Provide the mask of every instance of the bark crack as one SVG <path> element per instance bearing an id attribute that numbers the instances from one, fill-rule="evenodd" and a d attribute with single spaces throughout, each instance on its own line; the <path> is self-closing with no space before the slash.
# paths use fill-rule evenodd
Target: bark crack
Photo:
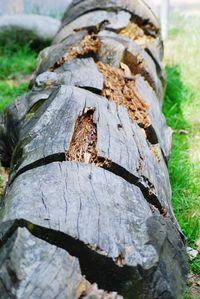
<path id="1" fill-rule="evenodd" d="M 54 230 L 50 228 L 45 228 L 30 222 L 24 219 L 20 219 L 13 221 L 9 228 L 0 240 L 0 248 L 2 247 L 19 227 L 25 227 L 36 237 L 65 250 L 72 256 L 78 258 L 81 270 L 82 275 L 85 275 L 86 279 L 92 284 L 96 283 L 100 289 L 108 290 L 106 292 L 116 292 L 123 295 L 124 290 L 124 286 L 127 282 L 130 284 L 129 287 L 134 289 L 133 271 L 137 273 L 137 267 L 134 268 L 125 264 L 118 266 L 117 262 L 121 257 L 112 258 L 107 256 L 103 251 L 90 244 L 86 244 L 82 241 L 78 240 L 67 234 Z M 98 267 L 98 271 L 96 270 Z"/>

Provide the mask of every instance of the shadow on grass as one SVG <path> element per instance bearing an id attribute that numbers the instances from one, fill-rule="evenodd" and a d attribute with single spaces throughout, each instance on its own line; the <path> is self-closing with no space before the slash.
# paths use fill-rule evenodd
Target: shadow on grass
<path id="1" fill-rule="evenodd" d="M 174 210 L 179 223 L 187 239 L 189 246 L 194 246 L 195 241 L 197 240 L 200 227 L 200 222 L 198 216 L 198 201 L 199 191 L 194 179 L 195 175 L 192 168 L 194 168 L 189 156 L 189 138 L 191 137 L 192 127 L 185 119 L 184 117 L 182 108 L 185 103 L 192 103 L 192 99 L 194 95 L 192 91 L 187 88 L 182 82 L 179 67 L 176 65 L 166 67 L 168 82 L 164 104 L 163 111 L 166 117 L 168 125 L 174 130 L 173 141 L 173 146 L 171 156 L 169 163 L 169 171 L 173 195 L 172 201 Z M 200 273 L 200 259 L 198 258 L 193 262 L 191 264 L 191 270 Z"/>

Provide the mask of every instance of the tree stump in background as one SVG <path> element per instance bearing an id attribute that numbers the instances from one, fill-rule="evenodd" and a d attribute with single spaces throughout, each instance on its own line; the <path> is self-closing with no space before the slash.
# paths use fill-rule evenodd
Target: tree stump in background
<path id="1" fill-rule="evenodd" d="M 171 191 L 167 167 L 171 144 L 171 131 L 167 126 L 161 111 L 165 85 L 165 73 L 161 61 L 163 52 L 159 26 L 155 17 L 143 1 L 106 0 L 75 0 L 64 15 L 63 24 L 56 36 L 51 47 L 47 48 L 40 53 L 37 68 L 30 83 L 31 91 L 18 98 L 5 111 L 1 117 L 0 128 L 0 154 L 2 163 L 10 168 L 9 180 L 2 203 L 0 214 L 0 298 L 60 298 L 147 298 L 182 298 L 187 277 L 187 261 L 183 236 L 174 216 L 171 204 Z"/>

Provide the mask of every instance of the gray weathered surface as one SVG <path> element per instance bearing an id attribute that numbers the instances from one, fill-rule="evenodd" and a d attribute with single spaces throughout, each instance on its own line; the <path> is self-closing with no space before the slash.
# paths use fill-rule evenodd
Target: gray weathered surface
<path id="1" fill-rule="evenodd" d="M 82 242 L 105 259 L 104 264 L 110 263 L 110 271 L 104 274 L 105 281 L 99 278 L 99 288 L 105 288 L 113 284 L 116 290 L 122 294 L 126 293 L 125 298 L 160 298 L 179 298 L 184 286 L 180 276 L 186 276 L 186 270 L 184 262 L 184 251 L 180 236 L 168 218 L 154 214 L 138 188 L 131 185 L 117 176 L 95 166 L 69 162 L 54 163 L 28 171 L 17 178 L 11 187 L 5 200 L 1 212 L 1 223 L 12 220 L 23 220 L 27 223 L 33 223 L 32 229 L 34 233 L 34 224 L 47 229 L 41 232 L 42 237 L 48 236 L 48 229 L 56 237 L 57 232 L 63 232 L 63 244 L 66 237 L 71 236 L 77 245 Z M 78 252 L 66 243 L 66 250 L 73 250 L 73 255 L 77 256 Z M 123 277 L 118 285 L 115 276 L 117 272 Z M 117 260 L 119 264 L 121 258 L 123 262 L 123 267 L 116 266 Z M 170 269 L 171 273 L 176 272 L 176 278 L 164 269 Z M 85 229 L 86 222 L 91 224 L 90 229 Z M 177 259 L 172 261 L 173 255 L 177 253 Z M 40 231 L 35 228 L 35 233 L 40 236 Z M 102 267 L 100 261 L 99 270 L 101 275 Z M 89 272 L 96 266 L 91 264 Z M 162 293 L 166 293 L 166 297 L 162 297 Z M 141 280 L 138 286 L 139 275 Z M 81 263 L 83 258 L 79 257 Z M 130 277 L 135 277 L 134 281 Z"/>
<path id="2" fill-rule="evenodd" d="M 146 81 L 139 75 L 138 74 L 135 78 L 135 85 L 138 92 L 138 95 L 143 99 L 145 99 L 145 101 L 149 106 L 148 112 L 159 143 L 163 152 L 165 156 L 168 160 L 171 152 L 172 138 L 172 130 L 167 126 L 166 121 L 163 115 L 160 110 L 162 108 L 155 95 L 155 94 Z"/>
<path id="3" fill-rule="evenodd" d="M 64 299 L 76 298 L 82 295 L 82 298 L 89 298 L 92 294 L 96 299 L 100 299 L 104 295 L 106 299 L 106 292 L 97 289 L 96 285 L 90 285 L 81 274 L 79 263 L 77 258 L 71 256 L 64 250 L 48 243 L 35 237 L 25 228 L 19 228 L 12 236 L 2 247 L 0 250 L 0 287 L 1 291 L 0 296 L 1 299 L 8 299 L 12 298 L 21 299 L 31 299 L 46 298 L 51 299 L 55 298 Z M 112 293 L 108 299 L 120 299 L 121 297 L 116 294 Z M 83 291 L 87 290 L 87 294 L 83 295 Z"/>
<path id="4" fill-rule="evenodd" d="M 31 110 L 36 103 L 44 101 L 49 97 L 53 90 L 53 88 L 46 88 L 42 90 L 41 89 L 33 90 L 21 96 L 16 98 L 12 104 L 6 108 L 2 115 L 0 115 L 0 137 L 1 135 L 0 144 L 0 157 L 1 161 L 5 166 L 9 166 L 12 153 L 18 141 L 20 133 L 21 128 L 22 128 L 25 121 L 25 117 Z"/>
<path id="5" fill-rule="evenodd" d="M 63 18 L 63 26 L 69 23 L 79 17 L 79 16 L 84 14 L 90 11 L 101 10 L 107 10 L 111 11 L 124 10 L 129 12 L 134 16 L 135 16 L 144 21 L 146 21 L 153 25 L 155 29 L 159 30 L 159 24 L 157 19 L 153 13 L 150 9 L 143 1 L 139 0 L 132 1 L 128 0 L 89 0 L 79 1 L 81 0 L 76 0 L 71 3 Z M 149 28 L 150 33 L 151 32 L 151 28 Z"/>
<path id="6" fill-rule="evenodd" d="M 119 67 L 121 61 L 128 65 L 130 69 L 134 75 L 141 74 L 150 85 L 156 92 L 156 95 L 161 103 L 163 99 L 163 93 L 162 80 L 158 76 L 155 64 L 151 57 L 139 46 L 138 46 L 136 42 L 132 41 L 126 37 L 120 36 L 115 33 L 107 31 L 100 31 L 99 35 L 101 42 L 101 48 L 98 54 L 98 58 L 105 63 L 107 63 L 112 66 Z"/>
<path id="7" fill-rule="evenodd" d="M 145 132 L 136 124 L 130 121 L 127 111 L 121 106 L 117 107 L 115 103 L 109 103 L 103 98 L 81 89 L 62 86 L 59 90 L 55 91 L 51 96 L 49 100 L 25 125 L 21 132 L 21 136 L 13 157 L 11 168 L 11 180 L 15 177 L 18 172 L 22 172 L 33 164 L 41 163 L 42 160 L 61 155 L 64 156 L 66 151 L 69 147 L 73 133 L 76 120 L 87 108 L 91 107 L 95 109 L 94 119 L 93 120 L 97 127 L 97 150 L 99 156 L 107 158 L 120 167 L 122 167 L 132 175 L 134 183 L 137 183 L 149 193 L 155 194 L 162 207 L 170 211 L 170 206 L 171 190 L 166 165 L 161 153 L 158 152 L 159 158 L 159 163 L 153 154 L 145 137 Z"/>
<path id="8" fill-rule="evenodd" d="M 52 85 L 58 86 L 62 85 L 82 87 L 86 89 L 95 90 L 93 91 L 100 92 L 103 88 L 103 76 L 98 70 L 93 58 L 86 58 L 84 59 L 75 59 L 71 61 L 67 62 L 61 67 L 57 68 L 55 72 L 45 72 L 41 74 L 37 77 L 35 82 L 36 86 L 41 87 L 45 87 L 49 81 Z M 76 72 L 73 70 L 76 69 Z"/>
<path id="9" fill-rule="evenodd" d="M 61 43 L 52 46 L 47 48 L 40 52 L 38 59 L 38 63 L 37 66 L 33 79 L 34 80 L 37 75 L 42 73 L 47 70 L 51 67 L 68 51 L 72 45 L 79 43 L 86 33 L 86 31 L 81 31 L 68 37 Z"/>
<path id="10" fill-rule="evenodd" d="M 66 26 L 61 29 L 55 37 L 53 43 L 59 43 L 65 38 L 77 31 L 86 28 L 94 27 L 102 23 L 103 22 L 105 22 L 104 28 L 110 30 L 118 30 L 122 29 L 127 26 L 131 18 L 131 14 L 127 12 L 123 11 L 116 12 L 112 12 L 106 11 L 98 10 L 96 11 L 87 13 L 87 14 L 81 16 Z"/>

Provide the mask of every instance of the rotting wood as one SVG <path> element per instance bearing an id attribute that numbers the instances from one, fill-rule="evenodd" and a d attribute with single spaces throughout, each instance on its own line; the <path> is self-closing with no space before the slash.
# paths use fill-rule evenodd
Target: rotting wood
<path id="1" fill-rule="evenodd" d="M 131 21 L 130 21 L 127 27 L 119 31 L 119 34 L 123 36 L 125 36 L 136 42 L 139 45 L 143 47 L 146 47 L 147 44 L 153 42 L 155 38 L 150 35 L 145 34 L 144 30 L 135 23 Z"/>
<path id="2" fill-rule="evenodd" d="M 103 74 L 104 82 L 104 87 L 101 93 L 102 96 L 106 97 L 109 101 L 113 101 L 119 105 L 121 105 L 127 108 L 129 115 L 132 120 L 137 122 L 141 127 L 146 128 L 150 125 L 150 121 L 147 112 L 148 106 L 136 93 L 134 86 L 134 79 L 131 75 L 131 72 L 127 74 L 123 69 L 111 67 L 107 64 L 106 65 L 101 62 L 97 62 L 98 70 Z M 124 69 L 124 64 L 122 66 Z"/>
<path id="3" fill-rule="evenodd" d="M 8 181 L 8 177 L 9 169 L 4 167 L 0 167 L 0 200 L 3 195 L 4 193 L 4 190 Z"/>
<path id="4" fill-rule="evenodd" d="M 143 1 L 139 0 L 135 1 L 125 0 L 100 0 L 102 1 L 96 0 L 90 0 L 86 1 L 76 1 L 70 5 L 69 9 L 66 11 L 63 17 L 63 27 L 69 24 L 80 16 L 92 11 L 101 10 L 110 11 L 114 12 L 118 10 L 130 12 L 130 13 L 137 21 L 140 26 L 150 33 L 155 35 L 159 34 L 159 23 L 157 19 L 153 13 L 146 5 Z"/>
<path id="5" fill-rule="evenodd" d="M 52 71 L 61 66 L 66 62 L 73 60 L 75 58 L 85 57 L 94 55 L 98 50 L 100 46 L 100 42 L 98 37 L 97 36 L 97 35 L 92 33 L 85 36 L 84 37 L 80 42 L 80 43 L 76 45 L 71 47 L 64 56 L 63 56 L 55 63 L 53 67 L 50 68 L 51 72 Z"/>
<path id="6" fill-rule="evenodd" d="M 162 153 L 159 145 L 158 144 L 154 145 L 153 144 L 149 144 L 150 149 L 152 153 L 155 157 L 158 162 L 162 161 L 161 160 L 161 157 Z"/>
<path id="7" fill-rule="evenodd" d="M 94 108 L 85 108 L 82 115 L 78 117 L 77 121 L 76 121 L 73 135 L 70 144 L 69 148 L 66 152 L 66 161 L 75 161 L 94 164 L 101 167 L 105 167 L 109 168 L 111 166 L 112 162 L 108 159 L 98 156 L 97 145 L 97 129 L 96 125 L 93 120 L 93 117 L 95 110 Z"/>

